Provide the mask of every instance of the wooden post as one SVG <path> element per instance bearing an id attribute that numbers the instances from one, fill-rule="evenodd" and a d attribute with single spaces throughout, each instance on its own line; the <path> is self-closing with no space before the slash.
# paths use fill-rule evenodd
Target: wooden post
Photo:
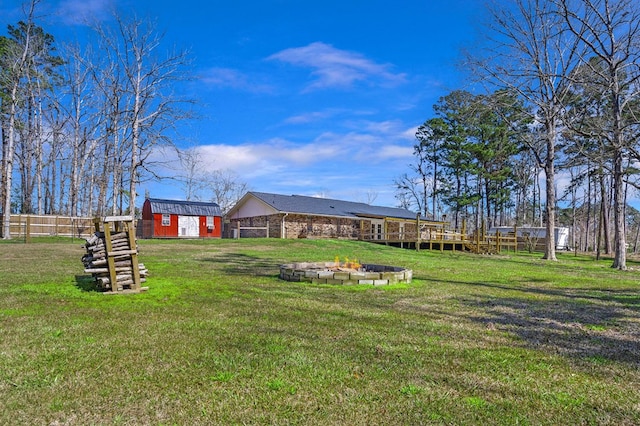
<path id="1" fill-rule="evenodd" d="M 134 218 L 130 222 L 126 222 L 126 226 L 128 230 L 129 247 L 132 252 L 131 256 L 131 260 L 133 281 L 132 289 L 136 291 L 140 291 L 141 287 L 139 264 L 137 253 L 136 239 L 135 234 L 135 229 Z"/>
<path id="2" fill-rule="evenodd" d="M 466 219 L 463 219 L 462 224 L 462 233 L 461 231 L 462 237 L 462 241 L 465 241 L 466 239 L 467 226 L 466 225 Z"/>
<path id="3" fill-rule="evenodd" d="M 385 243 L 386 244 L 388 245 L 389 236 L 388 235 L 388 229 L 387 220 L 385 217 L 383 224 L 383 228 Z"/>
<path id="4" fill-rule="evenodd" d="M 26 217 L 25 236 L 25 241 L 26 243 L 30 243 L 31 241 L 31 219 L 30 215 L 27 215 Z"/>
<path id="5" fill-rule="evenodd" d="M 454 252 L 454 254 L 456 250 L 456 246 L 455 242 L 457 238 L 457 236 L 459 229 L 455 228 L 452 235 L 453 240 L 451 244 L 452 246 L 452 252 Z"/>
<path id="6" fill-rule="evenodd" d="M 111 223 L 106 221 L 104 223 L 105 244 L 105 248 L 107 257 L 107 261 L 109 272 L 109 276 L 111 288 L 111 291 L 118 291 L 117 284 L 117 280 L 115 266 L 115 262 L 114 258 L 112 254 L 113 250 L 111 232 Z"/>
<path id="7" fill-rule="evenodd" d="M 240 239 L 240 219 L 238 219 L 237 224 L 237 233 L 236 238 L 239 239 Z"/>
<path id="8" fill-rule="evenodd" d="M 141 290 L 141 283 L 136 243 L 134 219 L 132 216 L 112 216 L 103 218 L 105 240 L 105 244 L 111 289 L 112 293 L 123 290 L 117 286 L 117 276 L 114 257 L 118 255 L 126 254 L 130 256 L 132 272 L 132 281 L 131 290 L 138 292 Z M 114 252 L 112 241 L 112 231 L 115 233 L 123 231 L 127 233 L 127 244 L 129 250 L 123 251 L 121 250 Z M 96 219 L 96 226 L 99 226 L 99 221 Z"/>
<path id="9" fill-rule="evenodd" d="M 421 239 L 420 219 L 420 212 L 418 212 L 416 216 L 416 231 L 417 235 L 416 242 L 416 251 L 420 251 Z"/>

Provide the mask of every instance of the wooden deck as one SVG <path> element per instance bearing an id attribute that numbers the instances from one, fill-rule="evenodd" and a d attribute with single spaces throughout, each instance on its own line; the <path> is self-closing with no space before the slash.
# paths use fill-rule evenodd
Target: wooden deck
<path id="1" fill-rule="evenodd" d="M 375 243 L 419 250 L 459 251 L 481 254 L 495 254 L 504 251 L 518 251 L 518 244 L 513 237 L 500 237 L 499 239 L 495 238 L 488 238 L 479 242 L 466 237 L 465 239 L 459 238 L 418 240 L 416 239 L 393 239 L 383 240 L 379 239 L 371 240 L 365 240 Z"/>
<path id="2" fill-rule="evenodd" d="M 499 253 L 503 251 L 518 251 L 518 246 L 523 247 L 523 243 L 516 238 L 514 233 L 503 235 L 499 233 L 495 235 L 468 235 L 465 233 L 432 228 L 424 230 L 419 237 L 415 233 L 386 233 L 383 235 L 364 235 L 362 239 L 369 242 L 419 250 L 461 251 L 482 254 L 492 254 Z"/>

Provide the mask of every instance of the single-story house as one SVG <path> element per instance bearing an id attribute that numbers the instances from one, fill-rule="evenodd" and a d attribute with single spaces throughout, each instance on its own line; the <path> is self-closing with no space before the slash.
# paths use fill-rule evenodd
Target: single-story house
<path id="1" fill-rule="evenodd" d="M 222 218 L 221 210 L 218 204 L 214 203 L 147 198 L 144 203 L 142 213 L 142 238 L 221 238 L 222 232 Z"/>
<path id="2" fill-rule="evenodd" d="M 227 214 L 231 237 L 320 238 L 334 238 L 394 241 L 416 240 L 418 226 L 416 213 L 405 209 L 369 205 L 364 203 L 297 195 L 283 195 L 259 192 L 247 192 Z"/>

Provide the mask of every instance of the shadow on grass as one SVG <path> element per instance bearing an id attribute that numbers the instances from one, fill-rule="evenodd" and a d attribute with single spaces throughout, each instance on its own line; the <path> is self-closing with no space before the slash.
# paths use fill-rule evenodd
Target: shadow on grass
<path id="1" fill-rule="evenodd" d="M 472 303 L 483 306 L 485 314 L 469 317 L 473 320 L 498 329 L 514 333 L 524 340 L 530 347 L 581 359 L 596 361 L 610 360 L 640 366 L 640 335 L 634 324 L 635 320 L 631 318 L 616 307 L 552 301 L 545 302 L 515 298 L 511 299 L 486 300 Z"/>
<path id="2" fill-rule="evenodd" d="M 215 268 L 220 271 L 230 275 L 242 275 L 268 277 L 277 277 L 279 274 L 279 267 L 281 263 L 273 259 L 266 258 L 234 253 L 217 253 L 209 257 L 198 259 L 201 262 L 208 262 L 213 263 Z"/>
<path id="3" fill-rule="evenodd" d="M 557 269 L 562 270 L 578 268 L 593 265 L 599 265 L 605 269 L 612 269 L 611 265 L 614 259 L 609 255 L 603 256 L 598 260 L 594 254 L 581 253 L 576 257 L 572 252 L 556 251 L 558 262 L 554 262 L 543 259 L 543 252 L 526 253 L 520 250 L 517 255 L 512 252 L 504 252 L 494 258 L 498 258 L 507 263 L 511 263 L 537 267 L 548 269 Z M 640 260 L 628 257 L 626 258 L 627 267 L 632 268 L 640 266 Z"/>
<path id="4" fill-rule="evenodd" d="M 75 275 L 75 282 L 76 280 L 75 286 L 82 291 L 89 292 L 99 292 L 98 288 L 93 277 L 88 275 Z"/>
<path id="5" fill-rule="evenodd" d="M 459 299 L 465 305 L 472 308 L 477 314 L 465 314 L 470 320 L 483 324 L 489 328 L 508 332 L 519 336 L 529 347 L 577 359 L 600 363 L 608 361 L 620 362 L 635 366 L 640 366 L 640 297 L 630 290 L 586 289 L 548 289 L 514 286 L 508 286 L 479 282 L 469 283 L 453 282 L 453 284 L 483 288 L 487 291 L 472 293 Z M 510 297 L 496 296 L 491 290 L 509 291 L 515 294 Z"/>

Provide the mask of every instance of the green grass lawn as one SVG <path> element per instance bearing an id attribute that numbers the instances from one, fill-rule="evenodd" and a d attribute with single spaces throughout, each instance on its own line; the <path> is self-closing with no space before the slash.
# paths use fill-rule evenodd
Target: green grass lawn
<path id="1" fill-rule="evenodd" d="M 640 424 L 640 265 L 630 261 L 631 271 L 622 272 L 609 268 L 611 262 L 562 253 L 554 264 L 541 260 L 541 254 L 509 254 L 490 256 L 404 250 L 361 242 L 263 239 L 232 241 L 140 241 L 140 260 L 149 268 L 148 292 L 134 295 L 106 295 L 93 291 L 80 259 L 84 251 L 79 240 L 39 240 L 32 244 L 0 243 L 0 424 L 12 425 L 333 424 L 362 425 L 437 424 L 613 424 Z M 390 286 L 322 286 L 278 280 L 279 264 L 297 261 L 332 261 L 336 256 L 414 269 L 413 283 Z"/>

